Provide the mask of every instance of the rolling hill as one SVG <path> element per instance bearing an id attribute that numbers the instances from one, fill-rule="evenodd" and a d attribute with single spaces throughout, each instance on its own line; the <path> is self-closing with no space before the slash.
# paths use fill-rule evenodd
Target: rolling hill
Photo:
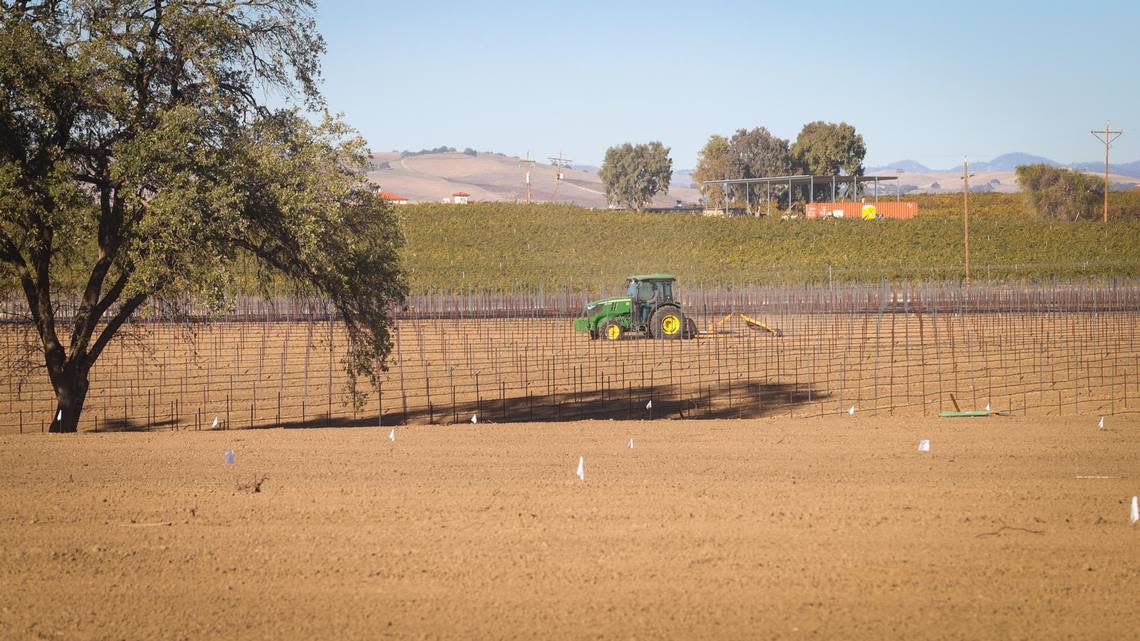
<path id="1" fill-rule="evenodd" d="M 415 202 L 438 202 L 460 191 L 468 193 L 474 201 L 524 202 L 526 198 L 526 171 L 518 157 L 492 153 L 466 154 L 461 152 L 408 155 L 397 152 L 374 152 L 372 156 L 372 169 L 367 176 L 385 191 L 397 193 Z M 531 199 L 536 202 L 564 202 L 586 207 L 603 208 L 607 206 L 602 182 L 592 168 L 557 168 L 551 164 L 537 163 L 531 169 Z M 651 205 L 655 207 L 673 207 L 678 199 L 687 203 L 696 202 L 700 194 L 687 183 L 677 184 L 675 180 L 668 193 L 657 196 Z M 555 176 L 560 170 L 564 179 L 558 185 Z"/>

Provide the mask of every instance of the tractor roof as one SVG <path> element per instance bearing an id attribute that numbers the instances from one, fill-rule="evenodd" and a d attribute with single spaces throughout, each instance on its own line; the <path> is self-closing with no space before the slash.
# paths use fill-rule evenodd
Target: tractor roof
<path id="1" fill-rule="evenodd" d="M 667 280 L 672 281 L 676 280 L 673 275 L 661 273 L 655 273 L 653 274 L 636 275 L 629 277 L 629 279 L 641 281 L 663 281 Z"/>

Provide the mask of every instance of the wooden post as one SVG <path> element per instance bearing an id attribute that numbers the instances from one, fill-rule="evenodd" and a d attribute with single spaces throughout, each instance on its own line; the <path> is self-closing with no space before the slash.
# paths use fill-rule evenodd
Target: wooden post
<path id="1" fill-rule="evenodd" d="M 1090 132 L 1105 144 L 1104 199 L 1103 222 L 1107 224 L 1108 210 L 1108 200 L 1110 187 L 1109 178 L 1109 155 L 1111 144 L 1123 134 L 1123 131 L 1112 131 L 1110 127 L 1110 123 L 1106 122 L 1105 130 L 1103 132 L 1095 131 Z"/>

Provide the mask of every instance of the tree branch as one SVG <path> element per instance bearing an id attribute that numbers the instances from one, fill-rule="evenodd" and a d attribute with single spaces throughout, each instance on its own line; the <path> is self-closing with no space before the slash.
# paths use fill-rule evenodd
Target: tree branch
<path id="1" fill-rule="evenodd" d="M 26 263 L 16 244 L 13 240 L 4 230 L 0 229 L 0 261 L 8 263 L 18 268 L 18 270 L 26 270 Z"/>
<path id="2" fill-rule="evenodd" d="M 103 187 L 100 191 L 100 208 L 101 212 L 98 234 L 98 243 L 100 247 L 100 256 L 93 266 L 79 308 L 76 313 L 70 343 L 72 355 L 81 353 L 86 347 L 104 311 L 118 296 L 126 282 L 127 272 L 121 275 L 118 284 L 118 290 L 112 289 L 113 296 L 107 296 L 100 302 L 104 282 L 120 246 L 121 239 L 122 203 L 115 190 Z"/>
<path id="3" fill-rule="evenodd" d="M 140 305 L 152 295 L 153 291 L 138 294 L 127 300 L 107 323 L 92 346 L 86 357 L 86 363 L 91 364 L 96 362 L 102 352 L 114 337 L 123 324 L 130 318 Z"/>

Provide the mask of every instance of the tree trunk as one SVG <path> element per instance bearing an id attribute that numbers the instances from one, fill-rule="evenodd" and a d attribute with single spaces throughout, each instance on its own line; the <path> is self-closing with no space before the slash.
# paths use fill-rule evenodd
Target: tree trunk
<path id="1" fill-rule="evenodd" d="M 65 368 L 64 372 L 57 380 L 55 390 L 57 398 L 57 406 L 49 431 L 53 433 L 77 433 L 79 419 L 81 415 L 89 387 L 88 372 L 84 369 L 70 366 Z"/>

